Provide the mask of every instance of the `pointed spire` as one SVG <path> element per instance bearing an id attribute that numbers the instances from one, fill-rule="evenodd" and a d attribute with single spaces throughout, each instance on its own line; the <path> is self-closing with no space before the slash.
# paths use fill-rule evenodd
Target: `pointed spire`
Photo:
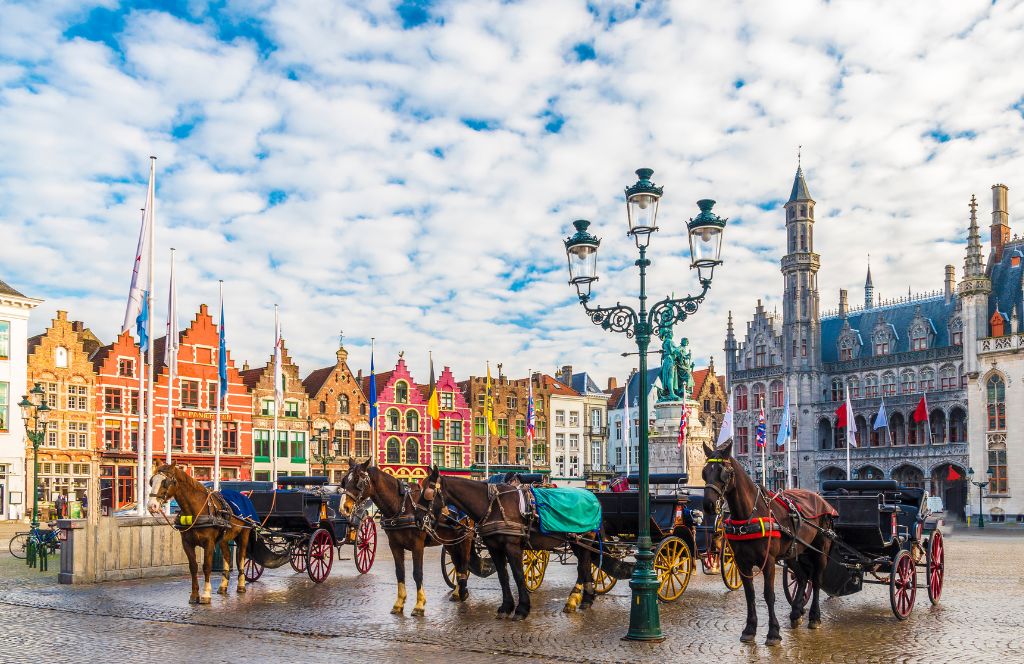
<path id="1" fill-rule="evenodd" d="M 790 197 L 788 202 L 803 201 L 807 201 L 812 200 L 802 170 L 801 159 L 798 151 L 798 165 Z"/>
<path id="2" fill-rule="evenodd" d="M 964 278 L 983 276 L 984 272 L 983 256 L 977 219 L 977 203 L 976 198 L 973 194 L 969 205 L 970 211 L 970 223 L 968 237 L 968 244 L 966 252 L 964 268 Z"/>
<path id="3" fill-rule="evenodd" d="M 868 309 L 872 308 L 874 300 L 874 289 L 870 266 L 870 254 L 868 254 L 868 262 L 866 279 L 864 289 L 864 296 L 865 308 Z"/>

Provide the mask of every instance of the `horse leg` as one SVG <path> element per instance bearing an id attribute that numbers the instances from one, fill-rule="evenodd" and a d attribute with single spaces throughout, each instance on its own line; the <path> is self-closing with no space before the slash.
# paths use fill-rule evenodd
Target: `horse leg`
<path id="1" fill-rule="evenodd" d="M 743 587 L 747 608 L 747 619 L 745 627 L 741 634 L 740 642 L 752 642 L 755 638 L 757 627 L 757 616 L 755 603 L 756 599 L 752 578 L 750 578 L 741 572 L 741 580 Z"/>
<path id="2" fill-rule="evenodd" d="M 509 582 L 509 572 L 507 567 L 508 557 L 504 548 L 499 546 L 492 547 L 488 546 L 489 551 L 496 568 L 496 570 L 502 591 L 502 602 L 497 611 L 497 617 L 502 618 L 506 617 L 513 612 L 515 605 Z"/>
<path id="3" fill-rule="evenodd" d="M 246 580 L 244 572 L 245 566 L 246 555 L 250 533 L 249 529 L 243 529 L 237 539 L 236 537 L 238 579 L 236 592 L 241 594 L 246 592 Z"/>
<path id="4" fill-rule="evenodd" d="M 401 546 L 391 541 L 389 535 L 389 545 L 391 549 L 395 565 L 395 570 L 397 582 L 397 598 L 390 613 L 398 615 L 404 613 L 404 606 L 407 595 L 405 584 L 405 569 L 404 565 L 405 549 Z"/>
<path id="5" fill-rule="evenodd" d="M 790 573 L 796 581 L 796 588 L 791 607 L 791 611 L 789 616 L 792 628 L 796 628 L 801 624 L 805 610 L 805 594 L 807 585 L 810 581 L 807 573 L 800 558 L 788 561 Z"/>
<path id="6" fill-rule="evenodd" d="M 423 587 L 423 566 L 424 544 L 424 536 L 420 536 L 417 540 L 412 551 L 413 565 L 413 574 L 417 589 L 417 596 L 416 603 L 412 612 L 412 616 L 424 616 L 425 612 L 426 596 Z"/>
<path id="7" fill-rule="evenodd" d="M 469 573 L 469 558 L 471 554 L 469 549 L 472 545 L 472 541 L 468 537 L 464 542 L 450 547 L 446 547 L 456 571 L 456 579 L 457 587 L 450 592 L 449 596 L 449 600 L 454 602 L 461 601 L 465 601 L 468 597 L 468 590 L 467 585 Z M 466 541 L 469 543 L 469 547 L 465 546 Z"/>
<path id="8" fill-rule="evenodd" d="M 810 556 L 811 570 L 809 581 L 812 585 L 812 590 L 811 605 L 809 613 L 808 626 L 809 629 L 819 629 L 821 626 L 821 614 L 819 602 L 819 592 L 828 558 L 826 554 L 817 554 Z"/>
<path id="9" fill-rule="evenodd" d="M 597 596 L 594 583 L 592 565 L 592 552 L 582 547 L 576 547 L 574 551 L 578 561 L 578 580 L 582 574 L 583 589 L 582 600 L 579 609 L 584 610 L 591 608 L 591 607 Z"/>
<path id="10" fill-rule="evenodd" d="M 764 598 L 767 605 L 769 625 L 767 638 L 765 644 L 771 646 L 781 644 L 781 636 L 780 625 L 777 618 L 775 610 L 775 591 L 774 587 L 776 571 L 776 566 L 774 557 L 769 556 L 763 571 L 764 581 Z"/>
<path id="11" fill-rule="evenodd" d="M 203 544 L 204 558 L 203 564 L 204 582 L 203 591 L 199 601 L 200 604 L 211 604 L 211 576 L 213 564 L 215 541 L 208 541 Z"/>
<path id="12" fill-rule="evenodd" d="M 186 542 L 184 537 L 182 537 L 182 544 L 188 561 L 191 578 L 191 592 L 189 600 L 189 604 L 199 604 L 198 570 L 198 565 L 196 553 L 194 545 L 190 545 Z"/>
<path id="13" fill-rule="evenodd" d="M 522 546 L 517 543 L 510 546 L 511 552 L 509 556 L 510 562 L 511 573 L 517 587 L 518 604 L 513 617 L 514 620 L 523 620 L 527 618 L 531 610 L 531 599 L 529 590 L 526 586 L 525 573 L 522 560 L 523 554 Z"/>
<path id="14" fill-rule="evenodd" d="M 232 562 L 230 554 L 229 544 L 226 537 L 218 543 L 222 556 L 223 561 L 222 578 L 221 582 L 218 588 L 218 594 L 227 594 L 230 580 Z"/>

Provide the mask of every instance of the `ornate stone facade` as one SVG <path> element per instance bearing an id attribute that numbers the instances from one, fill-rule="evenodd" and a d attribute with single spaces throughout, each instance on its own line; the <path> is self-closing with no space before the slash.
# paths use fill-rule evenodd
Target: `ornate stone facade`
<path id="1" fill-rule="evenodd" d="M 369 417 L 369 406 L 363 390 L 361 374 L 353 375 L 347 363 L 348 353 L 341 342 L 337 351 L 335 364 L 315 370 L 302 381 L 309 400 L 309 410 L 312 421 L 313 433 L 325 426 L 333 430 L 340 442 L 335 449 L 336 461 L 328 466 L 332 481 L 338 482 L 347 470 L 347 458 L 351 456 L 362 462 L 371 456 L 375 449 Z"/>

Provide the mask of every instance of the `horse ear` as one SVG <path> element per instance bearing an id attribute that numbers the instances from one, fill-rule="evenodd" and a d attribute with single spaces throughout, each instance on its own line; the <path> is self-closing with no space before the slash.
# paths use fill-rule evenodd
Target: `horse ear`
<path id="1" fill-rule="evenodd" d="M 348 459 L 348 466 L 350 470 L 356 465 L 356 461 L 353 457 L 349 456 Z"/>
<path id="2" fill-rule="evenodd" d="M 722 449 L 721 447 L 721 456 L 724 458 L 731 458 L 731 453 L 733 446 L 733 439 L 730 439 Z"/>
<path id="3" fill-rule="evenodd" d="M 369 458 L 364 462 L 361 465 L 363 471 L 367 471 L 372 461 L 372 458 L 373 457 Z"/>
<path id="4" fill-rule="evenodd" d="M 706 458 L 714 458 L 714 451 L 707 443 L 703 443 L 703 450 L 705 454 Z"/>

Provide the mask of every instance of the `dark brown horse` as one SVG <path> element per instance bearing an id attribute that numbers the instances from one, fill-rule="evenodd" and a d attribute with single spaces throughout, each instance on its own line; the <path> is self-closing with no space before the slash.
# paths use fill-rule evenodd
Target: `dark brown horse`
<path id="1" fill-rule="evenodd" d="M 361 465 L 350 458 L 348 471 L 340 485 L 345 495 L 341 510 L 344 516 L 349 517 L 355 508 L 366 499 L 372 500 L 381 514 L 381 522 L 394 558 L 397 583 L 397 598 L 391 612 L 402 615 L 407 595 L 405 584 L 405 551 L 412 553 L 414 579 L 417 589 L 417 600 L 411 615 L 422 617 L 425 613 L 426 596 L 423 588 L 423 549 L 428 546 L 446 545 L 456 570 L 458 587 L 450 594 L 450 601 L 464 601 L 468 598 L 467 580 L 474 533 L 471 526 L 446 519 L 425 529 L 423 519 L 418 517 L 416 509 L 422 488 L 419 484 L 405 484 L 371 464 L 369 459 Z"/>
<path id="2" fill-rule="evenodd" d="M 831 529 L 833 510 L 821 497 L 808 491 L 792 490 L 781 492 L 778 497 L 753 481 L 740 463 L 731 457 L 732 445 L 731 441 L 716 450 L 704 445 L 707 461 L 702 473 L 706 485 L 705 496 L 716 503 L 724 499 L 729 507 L 730 519 L 726 520 L 726 536 L 730 542 L 741 577 L 747 606 L 747 621 L 740 638 L 742 642 L 753 642 L 757 628 L 757 618 L 753 580 L 758 570 L 764 577 L 764 598 L 768 608 L 769 624 L 766 645 L 781 644 L 780 626 L 776 616 L 774 585 L 777 561 L 787 561 L 799 584 L 790 615 L 791 627 L 800 625 L 804 611 L 806 583 L 810 582 L 813 590 L 808 627 L 815 630 L 821 626 L 819 590 L 831 542 L 820 529 Z M 800 508 L 801 515 L 794 516 L 792 506 Z"/>
<path id="3" fill-rule="evenodd" d="M 559 549 L 568 543 L 577 560 L 577 580 L 563 610 L 568 613 L 591 607 L 596 595 L 591 568 L 592 551 L 571 535 L 563 534 L 542 534 L 539 530 L 537 520 L 522 512 L 520 488 L 507 484 L 490 485 L 480 481 L 441 475 L 435 465 L 426 481 L 420 500 L 422 506 L 429 508 L 433 519 L 439 518 L 446 506 L 451 504 L 469 515 L 474 521 L 495 565 L 502 590 L 502 602 L 497 611 L 499 619 L 513 614 L 513 619 L 525 619 L 530 613 L 530 593 L 526 586 L 523 562 L 523 550 L 551 551 Z M 517 586 L 518 604 L 513 600 L 508 573 L 509 568 Z M 584 535 L 596 540 L 597 532 Z"/>
<path id="4" fill-rule="evenodd" d="M 147 508 L 152 515 L 162 514 L 164 503 L 173 498 L 180 506 L 179 530 L 184 550 L 188 559 L 192 582 L 190 603 L 209 604 L 211 600 L 211 574 L 215 547 L 219 547 L 225 564 L 218 593 L 227 595 L 231 571 L 229 543 L 236 542 L 238 578 L 237 593 L 246 592 L 243 568 L 251 530 L 245 522 L 232 514 L 230 507 L 222 497 L 206 488 L 183 470 L 172 464 L 159 466 L 151 479 Z M 204 552 L 203 570 L 205 579 L 202 596 L 199 592 L 196 546 L 202 547 Z"/>

